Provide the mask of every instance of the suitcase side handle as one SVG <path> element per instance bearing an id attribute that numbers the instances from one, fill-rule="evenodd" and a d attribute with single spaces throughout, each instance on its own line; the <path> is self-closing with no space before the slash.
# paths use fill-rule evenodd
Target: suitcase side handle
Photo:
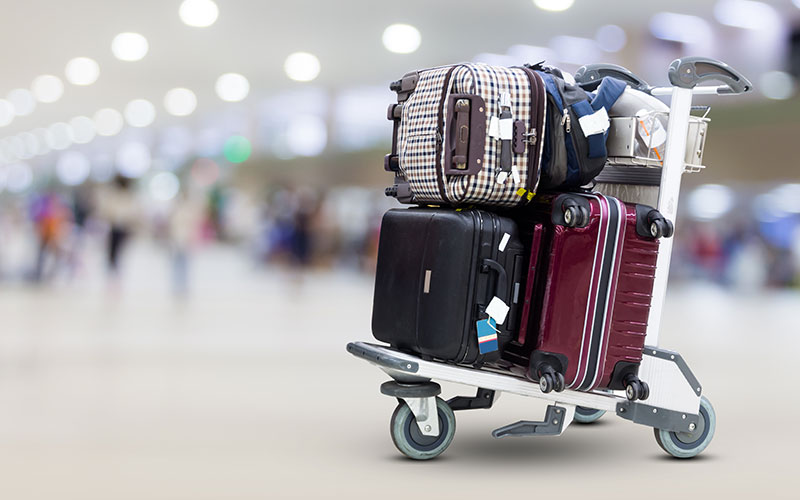
<path id="1" fill-rule="evenodd" d="M 688 89 L 692 89 L 702 82 L 711 81 L 719 81 L 725 84 L 717 89 L 717 94 L 742 94 L 752 90 L 752 84 L 745 76 L 725 63 L 711 58 L 693 56 L 674 60 L 670 65 L 668 74 L 670 82 L 674 86 Z"/>
<path id="2" fill-rule="evenodd" d="M 483 259 L 482 263 L 481 272 L 488 272 L 490 269 L 496 272 L 498 276 L 494 295 L 502 299 L 507 304 L 511 303 L 508 299 L 508 282 L 507 273 L 504 267 L 495 260 L 486 258 L 488 259 Z"/>
<path id="3" fill-rule="evenodd" d="M 637 90 L 648 92 L 650 85 L 645 81 L 624 67 L 615 64 L 605 63 L 598 63 L 581 66 L 574 75 L 577 84 L 586 91 L 593 91 L 598 87 L 603 78 L 608 77 L 619 79 Z"/>

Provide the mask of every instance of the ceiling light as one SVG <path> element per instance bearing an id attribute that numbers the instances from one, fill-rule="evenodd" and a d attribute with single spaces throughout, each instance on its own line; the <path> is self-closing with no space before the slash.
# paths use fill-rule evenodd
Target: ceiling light
<path id="1" fill-rule="evenodd" d="M 0 127 L 5 126 L 11 123 L 15 116 L 14 106 L 8 101 L 4 99 L 0 99 Z"/>
<path id="2" fill-rule="evenodd" d="M 15 89 L 8 93 L 7 99 L 13 107 L 14 111 L 17 116 L 25 116 L 31 114 L 34 110 L 36 106 L 36 101 L 31 92 L 25 89 Z"/>
<path id="3" fill-rule="evenodd" d="M 613 53 L 613 52 L 617 52 L 624 48 L 627 42 L 627 37 L 624 29 L 616 25 L 605 25 L 598 29 L 595 36 L 595 40 L 602 50 Z"/>
<path id="4" fill-rule="evenodd" d="M 89 159 L 85 154 L 78 151 L 69 151 L 60 155 L 56 165 L 56 175 L 63 184 L 70 186 L 75 186 L 84 182 L 89 176 L 91 169 L 91 165 Z"/>
<path id="5" fill-rule="evenodd" d="M 128 103 L 124 110 L 125 119 L 130 126 L 137 127 L 146 127 L 153 123 L 156 115 L 156 111 L 154 105 L 150 102 L 144 99 L 136 99 Z"/>
<path id="6" fill-rule="evenodd" d="M 85 144 L 91 142 L 95 137 L 97 132 L 94 121 L 88 117 L 84 116 L 78 116 L 69 121 L 69 126 L 71 127 L 73 136 L 73 142 L 77 144 Z"/>
<path id="7" fill-rule="evenodd" d="M 305 82 L 314 80 L 320 74 L 320 62 L 318 58 L 312 54 L 304 52 L 297 52 L 288 56 L 284 64 L 284 69 L 289 78 L 296 81 Z"/>
<path id="8" fill-rule="evenodd" d="M 781 71 L 771 71 L 761 75 L 759 82 L 759 89 L 763 95 L 770 99 L 777 100 L 786 100 L 793 96 L 795 89 L 795 83 L 793 77 L 788 73 Z"/>
<path id="9" fill-rule="evenodd" d="M 227 73 L 220 76 L 217 80 L 215 86 L 215 90 L 220 99 L 229 102 L 237 102 L 246 98 L 249 93 L 250 85 L 248 81 L 243 75 L 236 73 Z"/>
<path id="10" fill-rule="evenodd" d="M 649 24 L 649 28 L 654 37 L 664 40 L 690 44 L 708 44 L 713 38 L 710 24 L 702 18 L 696 16 L 667 12 L 661 12 L 654 15 L 651 19 Z"/>
<path id="11" fill-rule="evenodd" d="M 46 103 L 51 103 L 57 101 L 63 95 L 64 87 L 61 79 L 53 75 L 41 75 L 33 80 L 31 87 L 32 92 L 34 96 L 39 102 Z"/>
<path id="12" fill-rule="evenodd" d="M 44 128 L 37 128 L 31 132 L 37 137 L 38 141 L 38 148 L 35 155 L 42 155 L 46 154 L 51 150 L 49 145 L 52 141 L 50 137 L 50 133 L 48 129 Z"/>
<path id="13" fill-rule="evenodd" d="M 315 156 L 321 153 L 325 148 L 327 141 L 327 128 L 324 120 L 317 116 L 307 115 L 294 118 L 289 123 L 286 135 L 287 145 L 292 154 L 302 156 Z"/>
<path id="14" fill-rule="evenodd" d="M 707 184 L 698 187 L 688 195 L 688 212 L 692 217 L 703 220 L 714 220 L 724 215 L 733 208 L 735 200 L 734 195 L 731 189 L 725 186 L 716 184 Z"/>
<path id="15" fill-rule="evenodd" d="M 756 30 L 763 29 L 775 29 L 780 26 L 781 20 L 777 11 L 771 6 L 765 3 L 751 0 L 718 0 L 714 7 L 714 16 L 720 23 L 725 25 L 739 28 Z"/>
<path id="16" fill-rule="evenodd" d="M 179 15 L 182 21 L 186 24 L 193 27 L 207 27 L 213 24 L 218 19 L 219 9 L 215 2 L 211 0 L 184 0 L 181 4 L 179 10 Z"/>
<path id="17" fill-rule="evenodd" d="M 109 108 L 105 108 L 96 112 L 93 118 L 97 134 L 103 136 L 113 136 L 120 132 L 124 124 L 124 122 L 122 114 L 114 109 Z"/>
<path id="18" fill-rule="evenodd" d="M 33 178 L 33 174 L 29 165 L 25 163 L 16 163 L 9 166 L 6 171 L 5 182 L 7 191 L 14 193 L 20 193 L 26 190 L 31 186 Z"/>
<path id="19" fill-rule="evenodd" d="M 150 167 L 151 163 L 151 155 L 148 147 L 143 143 L 134 141 L 125 143 L 117 150 L 116 157 L 116 163 L 117 171 L 122 175 L 129 178 L 137 178 L 144 174 Z"/>
<path id="20" fill-rule="evenodd" d="M 18 135 L 19 139 L 22 141 L 24 154 L 20 158 L 25 159 L 30 158 L 37 155 L 40 149 L 40 144 L 39 146 L 40 139 L 34 134 L 30 132 L 24 132 Z"/>
<path id="21" fill-rule="evenodd" d="M 147 39 L 141 34 L 130 32 L 125 32 L 115 36 L 111 45 L 111 50 L 115 57 L 123 61 L 136 61 L 140 60 L 147 54 L 149 47 Z"/>
<path id="22" fill-rule="evenodd" d="M 85 57 L 79 57 L 71 60 L 67 63 L 65 70 L 65 74 L 68 81 L 73 84 L 83 86 L 92 84 L 99 78 L 99 66 L 97 62 L 92 59 Z"/>
<path id="23" fill-rule="evenodd" d="M 49 147 L 54 150 L 62 150 L 68 148 L 73 142 L 73 136 L 71 127 L 67 123 L 59 122 L 48 127 L 49 132 L 48 139 L 50 140 Z"/>
<path id="24" fill-rule="evenodd" d="M 191 114 L 196 109 L 197 103 L 196 95 L 191 90 L 184 88 L 174 88 L 166 93 L 164 100 L 164 106 L 168 113 L 175 116 L 186 116 Z"/>
<path id="25" fill-rule="evenodd" d="M 170 172 L 161 172 L 152 177 L 149 183 L 150 196 L 157 201 L 168 201 L 174 198 L 178 193 L 180 189 L 180 182 L 177 176 Z"/>
<path id="26" fill-rule="evenodd" d="M 384 30 L 382 38 L 383 44 L 388 51 L 395 53 L 404 54 L 413 53 L 419 48 L 421 41 L 421 35 L 416 27 L 406 24 L 394 24 L 389 26 Z"/>
<path id="27" fill-rule="evenodd" d="M 573 4 L 575 0 L 533 0 L 533 3 L 538 7 L 543 10 L 557 12 L 563 11 L 569 9 Z"/>

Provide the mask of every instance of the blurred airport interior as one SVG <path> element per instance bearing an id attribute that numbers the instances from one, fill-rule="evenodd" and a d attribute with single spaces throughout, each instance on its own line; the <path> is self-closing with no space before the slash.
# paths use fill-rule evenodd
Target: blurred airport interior
<path id="1" fill-rule="evenodd" d="M 245 363 L 254 376 L 307 377 L 288 359 L 310 348 L 316 363 L 335 352 L 337 364 L 360 364 L 341 353 L 347 340 L 369 338 L 371 288 L 381 214 L 398 203 L 382 194 L 392 177 L 381 167 L 392 137 L 385 109 L 395 98 L 387 84 L 414 69 L 461 61 L 511 65 L 543 61 L 570 71 L 592 61 L 622 64 L 655 85 L 666 85 L 668 63 L 683 55 L 703 55 L 725 61 L 752 79 L 756 90 L 743 98 L 712 97 L 695 102 L 712 106 L 703 171 L 685 175 L 671 276 L 673 312 L 708 292 L 715 315 L 742 306 L 753 314 L 779 315 L 781 328 L 798 329 L 786 312 L 800 305 L 800 178 L 794 146 L 800 134 L 800 0 L 627 1 L 553 0 L 436 1 L 316 0 L 142 0 L 135 2 L 4 0 L 0 46 L 0 300 L 4 324 L 0 352 L 0 400 L 21 403 L 29 391 L 39 403 L 23 404 L 0 420 L 22 431 L 2 430 L 0 447 L 21 454 L 13 498 L 46 498 L 50 493 L 43 483 L 25 493 L 27 468 L 57 469 L 46 457 L 63 438 L 78 457 L 89 443 L 86 466 L 103 462 L 103 438 L 112 443 L 128 429 L 93 429 L 95 422 L 122 417 L 114 393 L 124 394 L 109 363 L 139 363 L 130 373 L 148 377 L 147 366 L 159 373 L 141 388 L 156 395 L 131 402 L 154 421 L 138 438 L 157 446 L 168 428 L 158 425 L 158 408 L 186 417 L 192 404 L 208 412 L 213 403 L 200 404 L 155 386 L 193 376 L 208 383 L 208 370 L 242 370 L 242 358 L 279 362 L 283 375 Z M 221 381 L 239 384 L 247 377 L 239 373 L 209 384 L 228 411 L 204 423 L 231 425 L 250 396 L 240 385 L 229 394 Z M 124 498 L 115 488 L 81 489 L 74 479 L 63 498 Z M 60 376 L 94 387 L 94 398 L 62 399 Z M 159 496 L 140 486 L 138 498 L 212 498 L 172 484 L 172 493 Z M 40 412 L 64 413 L 82 424 L 47 427 Z M 380 446 L 351 445 L 384 461 L 393 452 L 387 437 Z M 683 333 L 681 348 L 701 357 L 705 343 Z M 243 487 L 229 498 L 278 498 Z M 374 369 L 364 365 L 336 371 L 345 379 Z M 376 390 L 354 395 L 366 404 L 381 397 Z M 729 340 L 742 352 L 749 347 L 738 333 Z M 258 408 L 286 427 L 290 420 Z M 114 454 L 123 464 L 130 442 Z M 351 414 L 348 428 L 367 425 Z M 81 375 L 68 378 L 73 361 Z M 744 407 L 722 402 L 734 413 Z M 763 294 L 775 300 L 748 301 Z"/>

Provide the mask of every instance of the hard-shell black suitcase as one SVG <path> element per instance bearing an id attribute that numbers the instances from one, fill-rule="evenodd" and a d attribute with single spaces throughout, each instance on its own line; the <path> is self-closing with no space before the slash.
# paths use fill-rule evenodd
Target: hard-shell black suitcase
<path id="1" fill-rule="evenodd" d="M 527 256 L 520 241 L 516 222 L 486 211 L 431 208 L 390 209 L 383 217 L 380 236 L 372 319 L 374 337 L 397 348 L 428 357 L 456 363 L 474 364 L 498 360 L 505 343 L 512 338 L 518 327 L 522 281 Z M 496 306 L 502 300 L 501 312 L 508 306 L 507 314 L 497 314 L 495 308 L 490 309 L 496 317 L 490 320 L 486 309 L 493 300 Z M 481 341 L 479 346 L 479 322 L 488 322 L 496 332 L 496 337 L 487 334 L 486 324 L 480 328 Z"/>

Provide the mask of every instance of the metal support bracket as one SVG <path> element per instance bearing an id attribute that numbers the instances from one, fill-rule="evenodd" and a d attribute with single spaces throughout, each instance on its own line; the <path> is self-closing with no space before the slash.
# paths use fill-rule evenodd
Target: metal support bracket
<path id="1" fill-rule="evenodd" d="M 497 429 L 492 432 L 493 437 L 499 438 L 509 436 L 529 436 L 560 435 L 571 422 L 574 416 L 575 409 L 575 405 L 567 405 L 559 406 L 550 404 L 547 408 L 544 421 L 520 421 L 502 427 Z"/>
<path id="2" fill-rule="evenodd" d="M 657 408 L 653 406 L 637 402 L 621 402 L 617 404 L 616 414 L 622 418 L 630 420 L 636 423 L 663 430 L 681 432 L 690 432 L 694 430 L 699 421 L 699 415 L 675 411 L 662 408 Z"/>
<path id="3" fill-rule="evenodd" d="M 447 403 L 453 411 L 475 409 L 486 409 L 491 408 L 493 404 L 499 396 L 494 390 L 485 389 L 478 387 L 476 396 L 473 397 L 459 396 L 454 397 L 447 401 Z"/>
<path id="4" fill-rule="evenodd" d="M 432 436 L 434 437 L 439 435 L 439 425 L 438 412 L 436 402 L 436 397 L 414 398 L 400 398 L 407 404 L 414 416 L 418 427 L 421 433 L 426 436 Z"/>

